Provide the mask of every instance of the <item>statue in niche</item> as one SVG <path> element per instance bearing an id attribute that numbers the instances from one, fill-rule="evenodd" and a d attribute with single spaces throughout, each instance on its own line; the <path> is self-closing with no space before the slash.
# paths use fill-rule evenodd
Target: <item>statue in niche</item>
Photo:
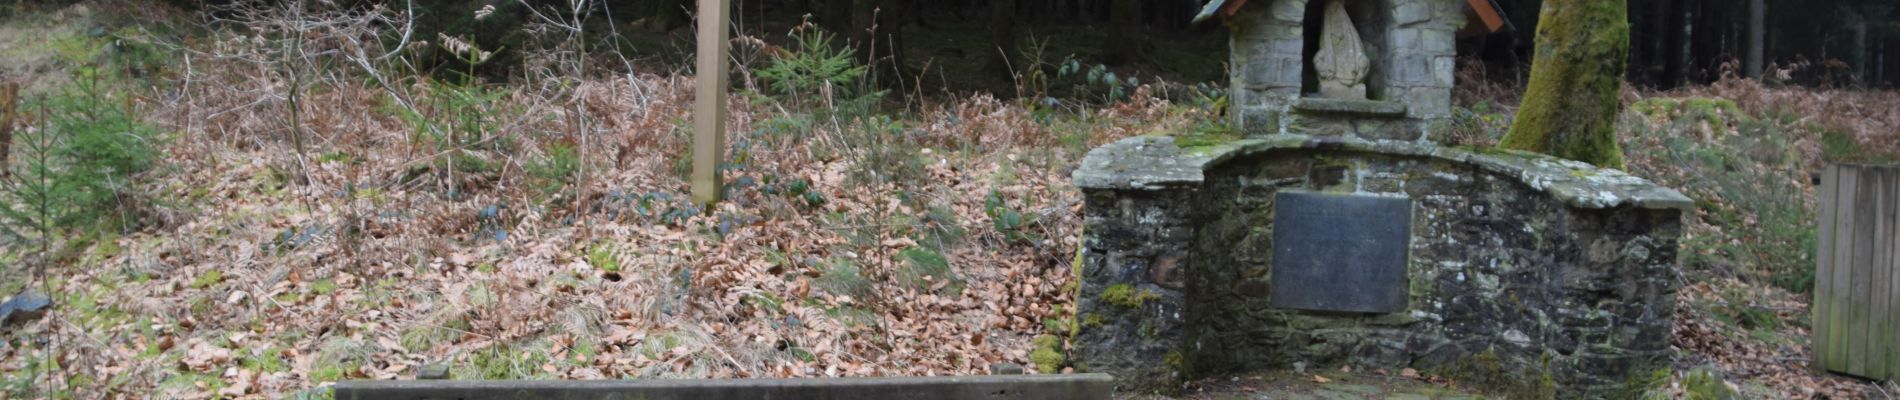
<path id="1" fill-rule="evenodd" d="M 1364 46 L 1343 5 L 1343 0 L 1329 0 L 1324 12 L 1323 27 L 1319 49 L 1314 56 L 1313 64 L 1320 82 L 1320 96 L 1330 98 L 1367 99 L 1365 82 L 1371 64 L 1364 50 Z"/>

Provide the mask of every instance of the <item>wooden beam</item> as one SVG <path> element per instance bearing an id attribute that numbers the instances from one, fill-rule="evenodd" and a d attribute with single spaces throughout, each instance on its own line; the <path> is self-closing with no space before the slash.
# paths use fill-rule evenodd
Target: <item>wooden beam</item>
<path id="1" fill-rule="evenodd" d="M 1483 23 L 1487 33 L 1494 33 L 1504 28 L 1505 21 L 1502 16 L 1500 11 L 1496 8 L 1491 0 L 1466 0 L 1470 9 L 1478 18 Z"/>
<path id="2" fill-rule="evenodd" d="M 1219 10 L 1220 15 L 1224 18 L 1230 18 L 1236 15 L 1241 7 L 1247 3 L 1247 0 L 1226 0 L 1226 2 Z"/>
<path id="3" fill-rule="evenodd" d="M 694 132 L 692 150 L 692 165 L 691 188 L 693 201 L 704 209 L 710 209 L 722 196 L 722 179 L 718 165 L 723 155 L 725 136 L 725 122 L 727 114 L 726 93 L 728 89 L 728 36 L 730 0 L 699 0 L 697 13 L 696 96 L 694 107 Z"/>
<path id="4" fill-rule="evenodd" d="M 1021 400 L 1090 400 L 1111 398 L 1115 379 L 1107 374 L 1091 374 L 996 375 L 978 376 L 810 379 L 683 379 L 468 381 L 440 380 L 390 381 L 345 381 L 335 385 L 334 398 L 341 400 L 372 399 L 394 400 L 423 399 L 508 400 L 530 398 L 585 400 L 634 399 L 675 400 L 775 399 L 780 400 L 835 399 L 961 400 L 966 399 Z"/>

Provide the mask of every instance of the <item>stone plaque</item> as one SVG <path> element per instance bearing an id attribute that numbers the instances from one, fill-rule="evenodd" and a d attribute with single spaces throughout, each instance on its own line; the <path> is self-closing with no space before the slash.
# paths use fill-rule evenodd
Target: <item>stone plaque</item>
<path id="1" fill-rule="evenodd" d="M 1391 313 L 1407 309 L 1407 264 L 1409 256 L 1412 207 L 1410 198 L 1281 191 L 1277 193 L 1274 209 L 1271 290 L 1271 303 L 1273 307 L 1304 310 L 1369 313 Z"/>

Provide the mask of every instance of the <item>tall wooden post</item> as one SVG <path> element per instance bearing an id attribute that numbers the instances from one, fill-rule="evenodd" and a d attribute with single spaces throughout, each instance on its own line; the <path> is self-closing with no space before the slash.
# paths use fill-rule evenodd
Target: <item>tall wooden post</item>
<path id="1" fill-rule="evenodd" d="M 728 51 L 729 0 L 698 0 L 697 31 L 696 99 L 694 109 L 694 131 L 691 185 L 693 201 L 703 208 L 709 209 L 721 199 L 722 179 L 718 165 L 723 153 L 725 138 L 725 122 L 727 114 L 726 93 L 728 86 Z"/>

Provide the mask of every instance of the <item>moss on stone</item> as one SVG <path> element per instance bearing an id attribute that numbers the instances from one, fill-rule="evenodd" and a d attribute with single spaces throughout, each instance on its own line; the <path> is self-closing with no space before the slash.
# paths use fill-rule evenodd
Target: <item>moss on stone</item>
<path id="1" fill-rule="evenodd" d="M 1105 319 L 1101 314 L 1088 313 L 1082 314 L 1082 321 L 1081 326 L 1083 327 L 1094 328 L 1102 326 L 1106 323 Z"/>
<path id="2" fill-rule="evenodd" d="M 1185 364 L 1185 358 L 1183 353 L 1179 351 L 1171 351 L 1165 355 L 1163 361 L 1166 368 L 1177 373 L 1181 373 Z"/>
<path id="3" fill-rule="evenodd" d="M 1615 137 L 1615 120 L 1620 104 L 1621 81 L 1629 53 L 1629 26 L 1625 0 L 1552 0 L 1544 3 L 1539 20 L 1531 80 L 1521 107 L 1500 147 L 1542 153 L 1617 169 L 1624 168 L 1623 156 Z"/>
<path id="4" fill-rule="evenodd" d="M 1242 138 L 1230 129 L 1207 129 L 1180 135 L 1174 137 L 1176 146 L 1188 152 L 1198 149 L 1217 146 L 1238 140 Z"/>
<path id="5" fill-rule="evenodd" d="M 1029 356 L 1031 362 L 1038 372 L 1048 374 L 1059 372 L 1066 362 L 1066 357 L 1062 350 L 1063 342 L 1061 338 L 1053 335 L 1039 335 L 1032 340 L 1033 348 Z"/>
<path id="6" fill-rule="evenodd" d="M 1616 398 L 1628 398 L 1632 399 L 1649 397 L 1654 389 L 1667 384 L 1673 372 L 1666 368 L 1660 368 L 1650 373 L 1644 374 L 1631 374 L 1616 394 Z"/>
<path id="7" fill-rule="evenodd" d="M 1114 305 L 1129 308 L 1138 308 L 1148 301 L 1160 299 L 1159 295 L 1143 289 L 1137 289 L 1130 284 L 1120 283 L 1105 288 L 1101 294 L 1102 300 Z"/>
<path id="8" fill-rule="evenodd" d="M 1549 358 L 1547 354 L 1537 366 L 1524 366 L 1520 369 L 1511 368 L 1492 350 L 1488 349 L 1483 352 L 1456 360 L 1437 369 L 1439 375 L 1461 380 L 1475 387 L 1491 388 L 1489 390 L 1506 398 L 1539 399 L 1556 398 L 1556 382 L 1549 367 Z"/>

